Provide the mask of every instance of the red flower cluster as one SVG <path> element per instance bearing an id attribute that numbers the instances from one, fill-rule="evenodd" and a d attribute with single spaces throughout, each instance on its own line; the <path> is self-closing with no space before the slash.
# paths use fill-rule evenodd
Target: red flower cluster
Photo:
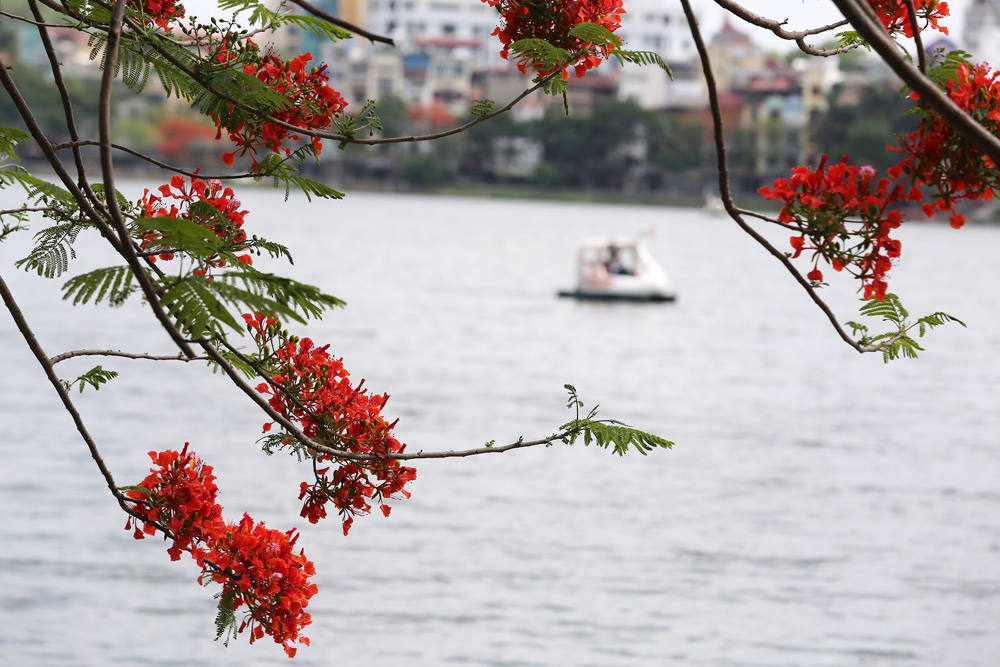
<path id="1" fill-rule="evenodd" d="M 908 8 L 903 0 L 868 0 L 868 4 L 875 10 L 880 20 L 890 34 L 896 34 L 902 32 L 905 37 L 912 38 L 913 34 Z M 923 21 L 922 31 L 928 27 L 938 30 L 945 35 L 949 34 L 948 28 L 939 25 L 939 20 L 949 15 L 949 8 L 947 3 L 939 0 L 914 0 L 918 22 Z"/>
<path id="2" fill-rule="evenodd" d="M 334 117 L 342 112 L 347 104 L 340 94 L 327 84 L 326 65 L 307 68 L 307 63 L 313 59 L 310 52 L 286 62 L 271 53 L 263 55 L 252 41 L 246 40 L 241 57 L 252 60 L 244 65 L 243 72 L 257 78 L 286 100 L 286 105 L 269 111 L 272 117 L 287 124 L 310 130 L 322 130 L 330 126 Z M 221 138 L 222 128 L 227 131 L 231 140 L 240 148 L 236 151 L 221 154 L 225 165 L 232 165 L 236 154 L 250 154 L 253 164 L 257 163 L 257 148 L 264 148 L 275 153 L 284 152 L 287 156 L 292 150 L 283 144 L 288 139 L 299 141 L 302 137 L 279 125 L 253 117 L 246 117 L 241 121 L 239 115 L 231 112 L 226 119 L 210 113 L 219 128 L 216 139 Z M 233 41 L 227 37 L 215 57 L 217 62 L 227 63 L 239 58 L 232 47 Z M 320 138 L 311 137 L 310 146 L 316 156 L 323 150 Z"/>
<path id="3" fill-rule="evenodd" d="M 185 15 L 185 10 L 183 6 L 177 3 L 177 0 L 130 0 L 129 4 L 131 8 L 143 14 L 145 26 L 155 24 L 161 28 L 167 29 L 168 23 L 174 19 L 182 19 Z"/>
<path id="4" fill-rule="evenodd" d="M 161 196 L 154 195 L 147 189 L 139 203 L 140 212 L 143 217 L 168 217 L 189 220 L 213 231 L 230 250 L 238 251 L 247 237 L 242 228 L 247 210 L 240 210 L 241 202 L 235 198 L 233 190 L 217 180 L 203 181 L 196 178 L 191 179 L 190 184 L 181 175 L 174 175 L 169 183 L 157 188 Z M 225 259 L 213 254 L 205 260 L 205 269 L 196 269 L 195 274 L 205 275 L 205 270 L 226 266 Z M 145 232 L 141 238 L 141 247 L 145 249 L 162 241 L 164 237 L 156 232 Z M 244 264 L 252 265 L 253 259 L 248 253 L 237 258 Z M 158 255 L 160 259 L 169 260 L 174 258 L 173 253 L 165 252 Z M 165 204 L 164 199 L 178 200 L 179 204 Z"/>
<path id="5" fill-rule="evenodd" d="M 937 211 L 952 212 L 951 225 L 957 229 L 965 223 L 965 216 L 954 211 L 955 202 L 962 200 L 987 200 L 1000 193 L 1000 177 L 992 159 L 970 148 L 966 140 L 952 130 L 944 120 L 930 109 L 920 108 L 921 120 L 916 130 L 900 140 L 900 147 L 888 146 L 889 150 L 902 152 L 905 156 L 899 164 L 888 171 L 893 178 L 904 178 L 910 183 L 929 186 L 937 191 L 937 202 L 924 204 L 924 212 L 929 218 Z M 995 135 L 1000 136 L 1000 73 L 994 72 L 984 63 L 971 67 L 961 64 L 956 68 L 954 80 L 945 81 L 942 86 L 951 99 L 981 125 Z M 919 103 L 919 95 L 914 91 L 910 97 Z"/>
<path id="6" fill-rule="evenodd" d="M 405 446 L 390 434 L 397 421 L 388 424 L 380 414 L 388 399 L 388 395 L 369 394 L 363 387 L 364 381 L 353 388 L 341 359 L 332 358 L 328 352 L 329 345 L 317 348 L 309 338 L 289 338 L 282 334 L 277 320 L 258 313 L 254 316 L 243 314 L 247 325 L 261 351 L 274 350 L 269 361 L 274 371 L 270 379 L 286 391 L 277 390 L 267 383 L 259 384 L 257 391 L 270 396 L 269 405 L 290 421 L 296 422 L 306 436 L 333 447 L 377 458 L 361 460 L 336 459 L 336 469 L 322 465 L 335 459 L 327 454 L 317 454 L 313 462 L 314 481 L 301 483 L 299 499 L 305 501 L 300 515 L 315 523 L 327 516 L 326 503 L 332 502 L 342 519 L 344 534 L 348 534 L 354 515 L 368 514 L 372 508 L 369 501 L 379 503 L 383 515 L 388 516 L 390 508 L 385 502 L 397 493 L 410 497 L 405 485 L 416 478 L 416 469 L 400 465 L 399 460 L 386 457 L 404 452 Z M 263 425 L 265 433 L 273 427 L 271 423 Z"/>
<path id="7" fill-rule="evenodd" d="M 499 37 L 503 45 L 500 53 L 504 60 L 508 58 L 510 45 L 519 40 L 532 38 L 541 39 L 556 47 L 573 52 L 584 51 L 586 55 L 574 65 L 576 74 L 579 78 L 607 57 L 611 47 L 600 46 L 571 37 L 568 33 L 571 28 L 580 23 L 593 23 L 601 25 L 613 32 L 620 28 L 621 19 L 620 15 L 626 13 L 622 6 L 622 0 L 556 0 L 545 2 L 533 0 L 484 0 L 501 14 L 502 24 L 492 34 Z M 533 70 L 540 76 L 551 74 L 554 70 L 547 70 L 542 63 L 529 63 Z M 523 62 L 517 66 L 523 74 L 527 72 L 527 66 Z M 563 78 L 568 78 L 568 71 L 563 69 Z"/>
<path id="8" fill-rule="evenodd" d="M 773 188 L 763 187 L 757 191 L 767 199 L 783 202 L 779 220 L 786 223 L 798 223 L 801 234 L 791 238 L 790 242 L 795 251 L 793 259 L 808 249 L 813 251 L 814 267 L 807 275 L 808 280 L 822 281 L 823 277 L 818 265 L 820 259 L 829 262 L 837 272 L 846 269 L 862 280 L 865 298 L 884 299 L 887 287 L 884 278 L 892 266 L 892 259 L 900 256 L 901 243 L 890 236 L 891 231 L 901 225 L 902 217 L 898 210 L 889 209 L 890 204 L 902 200 L 920 200 L 924 195 L 914 187 L 908 192 L 900 185 L 893 186 L 888 178 L 876 179 L 877 171 L 870 166 L 855 167 L 847 164 L 847 156 L 839 163 L 827 167 L 825 155 L 818 168 L 812 172 L 806 167 L 794 168 L 792 178 L 777 178 Z"/>
<path id="9" fill-rule="evenodd" d="M 295 530 L 283 532 L 267 528 L 247 515 L 237 524 L 227 524 L 222 517 L 222 507 L 216 502 L 217 488 L 211 466 L 205 464 L 186 448 L 181 451 L 148 452 L 154 464 L 149 475 L 126 494 L 137 502 L 133 509 L 141 518 L 130 517 L 125 528 L 133 531 L 136 540 L 155 533 L 160 524 L 174 541 L 168 552 L 172 560 L 179 560 L 181 551 L 188 551 L 203 570 L 200 581 L 211 580 L 224 586 L 220 606 L 229 604 L 229 610 L 234 611 L 244 606 L 246 615 L 237 632 L 250 631 L 251 643 L 267 634 L 282 646 L 290 658 L 297 650 L 289 644 L 296 642 L 308 645 L 309 639 L 298 634 L 312 619 L 304 609 L 318 588 L 308 580 L 316 569 L 301 551 L 296 554 L 293 550 L 297 537 Z"/>

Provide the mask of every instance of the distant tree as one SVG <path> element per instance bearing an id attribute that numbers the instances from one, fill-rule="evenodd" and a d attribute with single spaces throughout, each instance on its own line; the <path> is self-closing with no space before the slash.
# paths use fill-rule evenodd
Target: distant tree
<path id="1" fill-rule="evenodd" d="M 899 95 L 898 91 L 887 85 L 867 86 L 855 100 L 847 101 L 840 88 L 835 88 L 831 95 L 831 104 L 829 109 L 810 129 L 813 139 L 820 151 L 838 159 L 842 155 L 850 155 L 855 162 L 869 164 L 883 172 L 898 162 L 898 156 L 884 149 L 888 138 L 904 136 L 914 131 L 919 123 L 919 116 L 907 113 L 913 106 L 911 101 Z M 880 113 L 872 113 L 872 109 L 878 109 Z"/>

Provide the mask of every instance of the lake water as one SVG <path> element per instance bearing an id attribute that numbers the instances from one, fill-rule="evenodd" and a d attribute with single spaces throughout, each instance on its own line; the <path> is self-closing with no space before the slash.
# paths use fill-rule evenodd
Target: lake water
<path id="1" fill-rule="evenodd" d="M 392 515 L 360 518 L 345 539 L 336 520 L 312 527 L 297 516 L 302 466 L 286 456 L 266 457 L 255 444 L 263 419 L 225 379 L 198 365 L 106 360 L 122 377 L 77 401 L 119 484 L 135 483 L 146 473 L 150 449 L 180 448 L 186 442 L 218 470 L 221 501 L 231 519 L 245 511 L 275 527 L 303 527 L 299 543 L 317 566 L 310 648 L 299 649 L 299 665 L 864 665 L 991 666 L 1000 664 L 1000 306 L 995 276 L 1000 260 L 1000 229 L 913 225 L 900 231 L 905 255 L 890 284 L 917 316 L 940 308 L 968 322 L 931 333 L 922 359 L 889 364 L 847 348 L 780 266 L 728 221 L 693 210 L 370 194 L 310 206 L 265 188 L 244 193 L 248 230 L 288 243 L 297 261 L 290 274 L 347 300 L 349 306 L 302 330 L 343 357 L 354 378 L 393 395 L 386 409 L 410 450 L 463 448 L 548 435 L 569 418 L 562 384 L 570 382 L 602 413 L 677 441 L 674 450 L 620 459 L 601 449 L 559 446 L 460 460 L 420 462 L 411 501 L 394 503 Z M 5 312 L 0 315 L 0 517 L 0 665 L 266 665 L 287 663 L 277 644 L 213 643 L 214 591 L 198 587 L 193 561 L 170 562 L 161 540 L 135 541 L 69 420 Z M 86 346 L 172 354 L 169 341 L 138 302 L 119 310 L 61 305 L 57 283 L 14 271 L 12 261 L 26 253 L 27 235 L 0 245 L 0 268 L 49 355 Z M 672 277 L 681 299 L 674 304 L 588 304 L 554 298 L 557 288 L 572 286 L 576 245 L 585 235 L 631 235 L 652 228 L 657 236 L 650 246 Z M 113 263 L 93 239 L 81 239 L 77 270 Z M 850 286 L 829 294 L 843 321 L 858 317 Z M 89 357 L 58 366 L 70 379 L 99 362 Z"/>

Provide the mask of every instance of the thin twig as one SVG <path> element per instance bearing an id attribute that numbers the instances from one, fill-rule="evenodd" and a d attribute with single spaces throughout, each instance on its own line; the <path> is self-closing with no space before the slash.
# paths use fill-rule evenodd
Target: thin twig
<path id="1" fill-rule="evenodd" d="M 913 0 L 904 0 L 908 11 L 908 17 L 918 57 L 918 70 L 926 76 L 927 72 L 926 55 L 923 46 L 921 32 L 918 22 L 915 5 Z"/>
<path id="2" fill-rule="evenodd" d="M 772 217 L 767 216 L 758 212 L 741 208 L 736 208 L 737 212 L 742 215 L 762 220 L 779 226 L 783 228 L 790 229 L 795 231 L 804 232 L 805 230 L 803 227 L 791 224 Z"/>
<path id="3" fill-rule="evenodd" d="M 50 65 L 51 72 L 62 102 L 67 129 L 73 142 L 79 139 L 70 96 L 62 75 L 62 67 L 49 36 L 47 27 L 39 25 L 38 32 Z M 74 147 L 73 152 L 74 162 L 77 170 L 79 186 L 93 206 L 104 214 L 108 213 L 106 206 L 95 194 L 86 176 L 86 172 L 81 153 L 79 149 Z M 39 22 L 44 17 L 38 7 L 36 0 L 29 0 L 29 5 L 33 15 Z"/>
<path id="4" fill-rule="evenodd" d="M 118 203 L 111 144 L 111 105 L 114 79 L 125 11 L 127 3 L 120 0 L 114 6 L 105 49 L 105 63 L 102 75 L 98 106 L 100 145 L 100 157 L 106 200 L 113 227 L 117 230 L 120 242 L 120 253 L 129 265 L 156 317 L 181 351 L 188 357 L 196 357 L 193 350 L 170 320 L 160 302 L 149 276 L 141 265 Z"/>
<path id="5" fill-rule="evenodd" d="M 65 28 L 69 26 L 63 24 L 53 24 L 47 23 L 37 20 L 31 20 L 26 17 L 10 13 L 4 11 L 0 11 L 0 15 L 29 24 L 36 26 L 50 28 Z"/>
<path id="6" fill-rule="evenodd" d="M 113 350 L 83 349 L 68 352 L 57 355 L 49 359 L 49 363 L 53 365 L 65 360 L 76 357 L 85 356 L 104 356 L 161 361 L 180 361 L 184 362 L 201 361 L 209 361 L 209 357 L 187 357 L 182 354 L 170 356 L 156 355 L 152 355 L 145 353 L 132 353 Z"/>
<path id="7" fill-rule="evenodd" d="M 81 416 L 75 407 L 66 388 L 56 374 L 50 361 L 29 326 L 1 275 L 0 276 L 0 296 L 15 322 L 19 331 L 44 371 L 50 383 L 54 388 L 65 408 L 73 420 L 78 431 L 85 442 L 107 485 L 123 510 L 134 516 L 137 516 L 129 506 L 127 497 L 119 490 L 112 475 L 84 423 Z"/>
<path id="8" fill-rule="evenodd" d="M 394 40 L 390 38 L 372 33 L 360 27 L 347 22 L 332 15 L 314 6 L 305 0 L 289 0 L 294 4 L 298 5 L 310 13 L 334 25 L 350 32 L 361 36 L 372 42 L 379 42 L 387 44 L 391 46 L 395 46 Z"/>
<path id="9" fill-rule="evenodd" d="M 107 222 L 91 204 L 87 197 L 72 179 L 58 158 L 51 144 L 34 117 L 30 108 L 7 71 L 7 66 L 0 58 L 0 84 L 4 87 L 30 133 L 64 186 L 73 196 L 82 211 L 97 227 L 105 238 L 120 252 L 119 242 L 113 230 L 108 226 Z"/>
<path id="10" fill-rule="evenodd" d="M 207 175 L 186 170 L 160 161 L 141 152 L 120 144 L 111 143 L 111 148 L 134 156 L 170 172 L 204 180 L 230 180 L 266 177 L 268 174 L 250 172 L 231 175 Z M 58 151 L 70 148 L 86 146 L 100 146 L 102 142 L 93 140 L 76 140 L 54 144 L 53 149 Z"/>
<path id="11" fill-rule="evenodd" d="M 833 0 L 840 11 L 851 23 L 854 28 L 906 84 L 919 95 L 921 101 L 938 113 L 948 125 L 996 164 L 1000 164 L 1000 141 L 959 107 L 954 102 L 938 85 L 923 75 L 898 49 L 898 45 L 888 34 L 866 3 L 859 3 L 854 0 Z"/>
<path id="12" fill-rule="evenodd" d="M 738 17 L 751 24 L 768 30 L 780 38 L 795 42 L 802 51 L 810 55 L 826 57 L 843 53 L 858 47 L 860 44 L 852 44 L 832 49 L 822 49 L 809 46 L 805 41 L 806 37 L 824 33 L 847 25 L 848 21 L 844 20 L 820 27 L 801 31 L 787 31 L 783 27 L 787 21 L 781 22 L 761 16 L 743 7 L 732 0 L 715 0 L 717 4 Z"/>
<path id="13" fill-rule="evenodd" d="M 825 314 L 836 331 L 845 342 L 860 352 L 867 351 L 847 334 L 828 305 L 821 299 L 812 286 L 798 271 L 785 254 L 779 251 L 745 221 L 733 200 L 730 188 L 721 110 L 719 103 L 717 87 L 711 65 L 710 59 L 693 11 L 688 0 L 681 0 L 682 5 L 700 58 L 708 89 L 712 117 L 718 164 L 720 193 L 726 210 L 743 231 L 749 235 L 784 265 L 793 276 L 806 291 L 814 302 Z"/>
<path id="14" fill-rule="evenodd" d="M 392 459 L 403 460 L 457 458 L 490 453 L 502 453 L 510 450 L 555 443 L 571 435 L 572 430 L 568 429 L 543 439 L 528 441 L 519 441 L 502 446 L 450 451 L 406 453 L 391 453 L 383 455 L 360 454 L 327 446 L 306 436 L 289 420 L 272 408 L 266 399 L 246 383 L 236 370 L 206 338 L 198 342 L 205 351 L 222 369 L 236 385 L 274 421 L 281 425 L 289 435 L 302 445 L 312 450 L 335 457 L 351 460 L 383 460 Z"/>
<path id="15" fill-rule="evenodd" d="M 32 212 L 40 212 L 58 210 L 54 207 L 21 207 L 23 208 L 0 210 L 0 216 Z"/>

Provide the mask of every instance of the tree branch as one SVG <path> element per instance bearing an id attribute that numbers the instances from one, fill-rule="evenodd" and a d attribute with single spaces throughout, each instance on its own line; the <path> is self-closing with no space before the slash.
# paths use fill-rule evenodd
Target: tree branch
<path id="1" fill-rule="evenodd" d="M 904 0 L 908 11 L 908 17 L 915 44 L 915 48 L 918 56 L 918 67 L 921 74 L 927 75 L 926 55 L 923 46 L 921 32 L 918 22 L 915 5 L 913 0 Z"/>
<path id="2" fill-rule="evenodd" d="M 125 11 L 128 2 L 119 0 L 114 7 L 108 32 L 109 36 L 105 49 L 105 60 L 98 105 L 101 165 L 105 196 L 112 224 L 117 231 L 120 242 L 120 253 L 129 265 L 156 317 L 181 351 L 188 357 L 196 357 L 194 351 L 169 319 L 146 272 L 141 265 L 119 205 L 115 186 L 111 139 L 111 104 L 114 79 Z"/>
<path id="3" fill-rule="evenodd" d="M 265 398 L 249 386 L 232 366 L 206 338 L 198 342 L 208 355 L 219 365 L 234 384 L 255 403 L 274 421 L 283 427 L 288 434 L 305 447 L 324 454 L 348 460 L 403 460 L 457 458 L 490 453 L 502 453 L 510 450 L 554 443 L 570 435 L 573 431 L 569 429 L 545 438 L 531 441 L 519 441 L 498 447 L 487 447 L 465 450 L 388 454 L 384 456 L 356 453 L 327 446 L 306 436 L 289 420 L 272 408 Z"/>
<path id="4" fill-rule="evenodd" d="M 182 354 L 170 356 L 151 355 L 146 353 L 131 353 L 122 351 L 110 350 L 88 349 L 81 349 L 68 352 L 57 355 L 49 359 L 49 363 L 54 365 L 68 359 L 83 356 L 104 356 L 161 361 L 169 361 L 169 360 L 186 362 L 199 361 L 208 361 L 209 357 L 187 357 Z"/>
<path id="5" fill-rule="evenodd" d="M 73 141 L 77 141 L 79 137 L 76 125 L 70 96 L 62 75 L 60 64 L 46 27 L 38 23 L 38 30 L 50 67 L 51 72 L 62 102 L 67 129 Z M 78 185 L 95 208 L 105 214 L 109 211 L 93 191 L 86 177 L 86 172 L 81 153 L 78 148 L 73 148 L 73 154 L 78 176 Z M 29 0 L 29 5 L 33 15 L 38 21 L 42 21 L 43 16 L 38 7 L 36 0 Z"/>
<path id="6" fill-rule="evenodd" d="M 168 171 L 186 176 L 203 180 L 230 180 L 265 177 L 269 174 L 250 172 L 231 175 L 207 175 L 190 171 L 167 164 L 132 148 L 111 142 L 111 147 L 115 150 L 129 154 Z M 85 146 L 100 146 L 102 142 L 93 140 L 75 140 L 68 142 L 63 142 L 52 145 L 55 151 Z"/>
<path id="7" fill-rule="evenodd" d="M 52 207 L 21 207 L 23 208 L 0 210 L 0 216 L 32 212 L 41 212 L 55 210 L 59 210 Z"/>
<path id="8" fill-rule="evenodd" d="M 388 37 L 378 35 L 336 17 L 316 7 L 305 0 L 288 0 L 301 7 L 310 13 L 336 26 L 365 38 L 372 42 L 379 42 L 387 44 L 391 46 L 395 46 L 394 40 Z"/>
<path id="9" fill-rule="evenodd" d="M 772 245 L 743 219 L 733 200 L 730 187 L 722 118 L 717 88 L 709 56 L 689 0 L 681 0 L 682 5 L 701 61 L 708 88 L 718 165 L 720 193 L 726 211 L 745 233 L 749 235 L 784 265 L 787 269 L 805 290 L 813 301 L 824 313 L 836 331 L 845 342 L 860 352 L 867 351 L 847 334 L 828 305 L 821 299 L 809 282 L 798 271 L 787 257 Z"/>
<path id="10" fill-rule="evenodd" d="M 920 96 L 920 100 L 939 114 L 948 125 L 996 164 L 1000 164 L 1000 140 L 980 125 L 953 102 L 947 94 L 934 82 L 922 75 L 920 71 L 899 52 L 896 42 L 891 38 L 867 5 L 853 0 L 832 0 L 856 30 L 906 84 Z"/>
<path id="11" fill-rule="evenodd" d="M 732 0 L 715 0 L 717 4 L 743 20 L 756 26 L 770 31 L 780 38 L 795 42 L 802 51 L 811 55 L 825 57 L 842 53 L 857 48 L 858 44 L 849 45 L 832 49 L 820 49 L 806 45 L 805 38 L 845 26 L 848 22 L 844 20 L 820 27 L 801 31 L 787 31 L 783 27 L 787 21 L 781 22 L 761 16 L 743 7 Z"/>
<path id="12" fill-rule="evenodd" d="M 49 359 L 35 337 L 1 275 L 0 276 L 0 296 L 28 346 L 42 367 L 50 383 L 54 388 L 65 408 L 73 420 L 78 431 L 85 442 L 109 489 L 124 511 L 136 517 L 136 515 L 128 504 L 130 500 L 119 491 L 112 475 L 70 397 L 68 392 L 56 374 Z"/>
<path id="13" fill-rule="evenodd" d="M 30 109 L 7 70 L 6 64 L 0 58 L 0 84 L 4 87 L 19 113 L 29 132 L 42 151 L 50 165 L 65 187 L 73 196 L 83 213 L 92 221 L 102 234 L 112 245 L 117 251 L 121 251 L 114 232 L 108 225 L 106 221 L 91 204 L 87 197 L 76 184 L 63 166 L 47 138 L 36 121 Z"/>

